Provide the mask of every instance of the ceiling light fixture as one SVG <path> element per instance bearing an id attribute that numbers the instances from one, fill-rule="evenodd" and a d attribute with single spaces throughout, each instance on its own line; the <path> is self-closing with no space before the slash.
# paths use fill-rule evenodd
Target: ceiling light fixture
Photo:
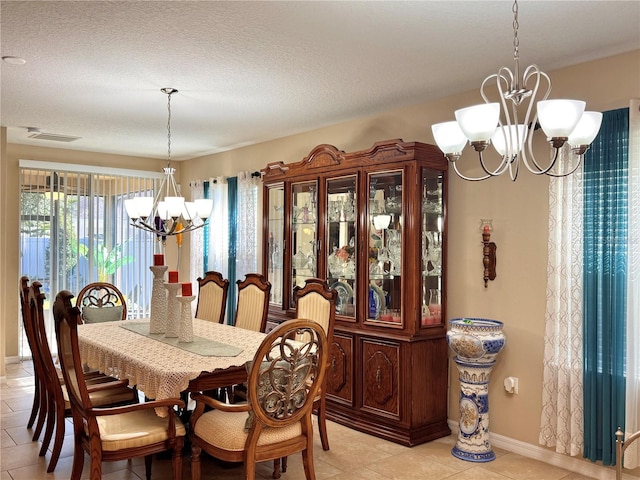
<path id="1" fill-rule="evenodd" d="M 13 65 L 22 65 L 26 64 L 26 60 L 23 58 L 16 56 L 3 56 L 2 59 L 5 63 Z"/>
<path id="2" fill-rule="evenodd" d="M 155 197 L 147 196 L 125 200 L 125 207 L 128 215 L 132 222 L 132 226 L 154 233 L 159 237 L 184 234 L 204 226 L 212 211 L 213 201 L 209 199 L 199 199 L 192 202 L 185 202 L 174 179 L 175 168 L 171 168 L 171 96 L 179 91 L 173 88 L 163 88 L 160 90 L 168 96 L 168 120 L 167 124 L 168 152 L 167 167 L 163 168 L 165 176 Z M 163 191 L 165 196 L 161 198 Z"/>
<path id="3" fill-rule="evenodd" d="M 576 100 L 547 100 L 551 90 L 551 79 L 535 65 L 528 66 L 520 79 L 518 25 L 518 5 L 516 0 L 513 5 L 514 60 L 515 66 L 513 73 L 508 67 L 500 67 L 497 73 L 489 76 L 483 81 L 480 91 L 485 103 L 455 111 L 456 121 L 431 125 L 434 139 L 460 177 L 470 181 L 484 180 L 508 172 L 512 180 L 516 181 L 521 161 L 532 174 L 560 177 L 573 173 L 579 166 L 585 153 L 599 131 L 602 118 L 601 112 L 585 112 L 585 102 Z M 468 140 L 478 153 L 483 176 L 473 177 L 462 174 L 458 168 L 458 161 Z M 542 166 L 535 158 L 532 146 L 534 132 L 539 126 L 543 129 L 552 148 L 549 162 Z M 495 170 L 488 167 L 483 157 L 483 152 L 491 142 L 501 158 Z M 485 91 L 485 86 L 491 85 L 494 81 L 500 102 L 492 102 Z M 570 146 L 569 159 L 565 161 L 561 149 L 567 142 Z M 543 82 L 546 87 L 538 100 L 539 88 Z M 523 119 L 519 110 L 520 106 L 526 112 Z"/>

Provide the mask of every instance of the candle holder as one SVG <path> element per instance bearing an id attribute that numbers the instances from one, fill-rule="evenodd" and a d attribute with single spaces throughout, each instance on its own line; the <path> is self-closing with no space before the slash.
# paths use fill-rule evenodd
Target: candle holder
<path id="1" fill-rule="evenodd" d="M 191 303 L 196 297 L 192 295 L 190 296 L 177 296 L 176 298 L 181 306 L 181 313 L 178 334 L 178 343 L 188 343 L 193 342 L 193 318 L 191 310 Z"/>
<path id="2" fill-rule="evenodd" d="M 167 316 L 167 293 L 164 287 L 164 275 L 168 268 L 166 265 L 160 266 L 149 266 L 154 276 L 152 285 L 151 308 L 150 315 L 149 334 L 164 334 L 166 330 Z"/>
<path id="3" fill-rule="evenodd" d="M 168 307 L 167 312 L 167 317 L 165 335 L 166 338 L 174 338 L 178 337 L 178 333 L 180 318 L 180 304 L 177 299 L 177 293 L 181 288 L 181 284 L 177 283 L 164 283 L 164 286 L 168 293 L 167 302 Z"/>
<path id="4" fill-rule="evenodd" d="M 484 273 L 483 275 L 485 288 L 487 288 L 489 279 L 493 281 L 496 277 L 496 251 L 497 247 L 495 243 L 490 241 L 492 226 L 492 221 L 483 219 L 481 221 L 480 229 L 482 233 L 483 249 L 483 261 Z"/>

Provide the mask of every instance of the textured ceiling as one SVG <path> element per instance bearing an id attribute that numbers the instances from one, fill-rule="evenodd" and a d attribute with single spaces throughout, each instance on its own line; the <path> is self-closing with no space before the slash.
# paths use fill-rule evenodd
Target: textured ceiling
<path id="1" fill-rule="evenodd" d="M 26 58 L 24 66 L 1 63 L 1 124 L 8 127 L 8 142 L 166 158 L 167 105 L 160 87 L 174 87 L 181 91 L 172 97 L 172 157 L 178 161 L 277 138 L 475 88 L 501 65 L 512 66 L 512 14 L 510 1 L 349 1 L 247 2 L 197 1 L 0 1 L 1 30 L 1 54 Z M 546 71 L 592 59 L 640 48 L 640 1 L 532 1 L 520 1 L 520 52 L 522 65 L 535 63 Z M 82 137 L 73 143 L 28 139 L 26 127 L 39 127 L 43 132 Z"/>

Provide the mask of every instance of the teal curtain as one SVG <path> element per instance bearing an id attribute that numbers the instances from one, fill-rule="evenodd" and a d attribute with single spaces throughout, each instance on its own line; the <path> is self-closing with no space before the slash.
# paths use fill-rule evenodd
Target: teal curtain
<path id="1" fill-rule="evenodd" d="M 235 318 L 237 297 L 236 274 L 236 256 L 237 234 L 236 226 L 237 224 L 237 209 L 238 181 L 237 177 L 231 177 L 227 179 L 228 191 L 228 202 L 229 214 L 228 221 L 229 243 L 228 275 L 229 285 L 229 293 L 227 297 L 227 323 L 234 326 Z"/>
<path id="2" fill-rule="evenodd" d="M 585 156 L 584 167 L 584 201 L 583 298 L 584 398 L 584 457 L 594 461 L 601 460 L 604 465 L 613 465 L 615 461 L 615 432 L 617 427 L 625 424 L 625 338 L 627 283 L 626 277 L 627 261 L 628 168 L 629 122 L 629 109 L 624 109 L 604 112 L 601 131 Z"/>

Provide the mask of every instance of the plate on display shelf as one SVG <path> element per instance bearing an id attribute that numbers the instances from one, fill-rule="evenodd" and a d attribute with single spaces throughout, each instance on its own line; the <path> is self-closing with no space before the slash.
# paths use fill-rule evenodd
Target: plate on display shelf
<path id="1" fill-rule="evenodd" d="M 376 311 L 379 313 L 381 310 L 386 308 L 386 301 L 384 291 L 379 286 L 374 284 L 370 284 L 370 288 L 374 293 L 374 300 L 376 305 Z"/>
<path id="2" fill-rule="evenodd" d="M 330 288 L 336 290 L 338 294 L 336 301 L 336 312 L 340 314 L 349 314 L 349 307 L 353 305 L 353 289 L 347 282 L 337 281 L 330 285 Z"/>

